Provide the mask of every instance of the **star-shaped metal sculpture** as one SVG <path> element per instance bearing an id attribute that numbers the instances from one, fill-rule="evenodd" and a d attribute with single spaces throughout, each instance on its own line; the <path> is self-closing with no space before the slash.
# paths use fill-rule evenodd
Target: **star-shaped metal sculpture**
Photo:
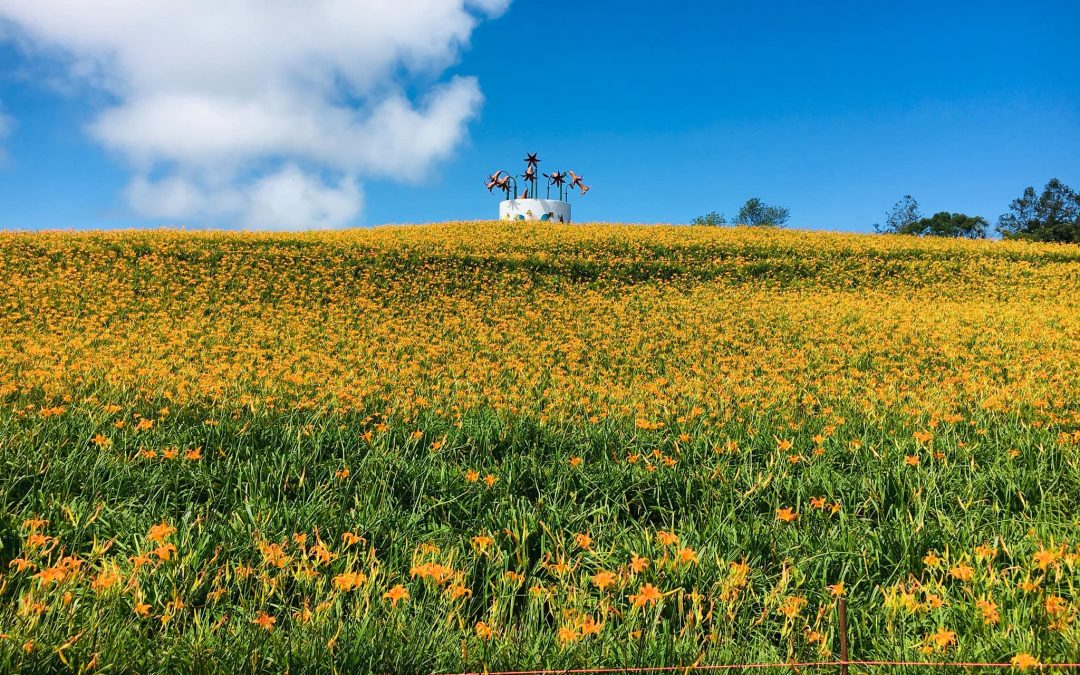
<path id="1" fill-rule="evenodd" d="M 548 179 L 549 184 L 561 188 L 565 181 L 565 174 L 562 173 L 556 170 L 549 174 L 541 174 Z"/>
<path id="2" fill-rule="evenodd" d="M 522 174 L 522 176 L 525 180 L 530 181 L 536 180 L 537 174 L 537 170 L 534 164 L 528 164 L 525 174 Z"/>
<path id="3" fill-rule="evenodd" d="M 527 157 L 523 160 L 531 166 L 535 167 L 541 162 L 537 157 L 537 153 L 527 153 Z"/>
<path id="4" fill-rule="evenodd" d="M 490 175 L 486 180 L 487 180 L 485 187 L 490 191 L 488 192 L 493 192 L 494 188 L 500 187 L 500 183 L 499 179 L 503 171 L 499 170 Z"/>

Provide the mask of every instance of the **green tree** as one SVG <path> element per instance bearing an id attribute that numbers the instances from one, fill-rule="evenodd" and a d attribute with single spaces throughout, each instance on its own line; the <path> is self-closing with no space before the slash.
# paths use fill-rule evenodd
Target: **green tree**
<path id="1" fill-rule="evenodd" d="M 1069 242 L 1080 243 L 1080 195 L 1059 180 L 1054 178 L 1047 183 L 1041 195 L 1037 195 L 1033 187 L 1026 188 L 1022 196 L 1012 201 L 1009 212 L 1000 216 L 997 226 L 998 231 L 1006 238 L 1040 241 Z"/>
<path id="2" fill-rule="evenodd" d="M 790 212 L 788 208 L 777 206 L 770 206 L 765 204 L 759 199 L 755 197 L 748 200 L 740 210 L 737 219 L 738 223 L 754 226 L 783 226 L 789 218 Z"/>
<path id="3" fill-rule="evenodd" d="M 910 195 L 906 195 L 895 204 L 886 215 L 886 225 L 875 224 L 874 229 L 880 233 L 946 237 L 985 238 L 989 223 L 983 218 L 959 213 L 939 212 L 928 218 L 924 218 L 920 213 L 918 202 Z"/>
<path id="4" fill-rule="evenodd" d="M 724 214 L 713 211 L 701 216 L 697 216 L 691 220 L 691 225 L 703 225 L 714 226 L 726 224 L 727 220 Z"/>
<path id="5" fill-rule="evenodd" d="M 985 219 L 981 217 L 943 211 L 935 214 L 929 218 L 924 218 L 894 231 L 899 234 L 909 234 L 921 236 L 954 237 L 974 239 L 985 238 L 989 224 Z"/>
<path id="6" fill-rule="evenodd" d="M 911 195 L 905 195 L 901 200 L 897 202 L 887 214 L 885 225 L 875 224 L 873 229 L 880 233 L 902 233 L 917 222 L 922 219 L 918 203 Z"/>

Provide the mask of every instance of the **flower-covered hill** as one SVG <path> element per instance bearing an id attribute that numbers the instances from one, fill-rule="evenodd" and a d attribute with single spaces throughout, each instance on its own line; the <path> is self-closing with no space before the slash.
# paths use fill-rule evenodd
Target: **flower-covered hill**
<path id="1" fill-rule="evenodd" d="M 707 227 L 515 224 L 483 222 L 296 234 L 153 232 L 0 234 L 0 670 L 41 671 L 88 666 L 147 672 L 186 669 L 419 672 L 433 670 L 662 665 L 836 658 L 835 603 L 848 599 L 857 656 L 924 660 L 1077 661 L 1080 566 L 1080 247 Z"/>

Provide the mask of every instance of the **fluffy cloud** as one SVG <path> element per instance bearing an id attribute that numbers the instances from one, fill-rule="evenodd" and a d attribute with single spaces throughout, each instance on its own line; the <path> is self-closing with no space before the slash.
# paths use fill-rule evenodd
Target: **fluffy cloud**
<path id="1" fill-rule="evenodd" d="M 292 163 L 273 173 L 261 173 L 251 180 L 215 181 L 204 177 L 172 175 L 154 181 L 137 174 L 125 191 L 129 202 L 136 211 L 173 220 L 183 219 L 194 212 L 211 222 L 240 217 L 240 225 L 253 229 L 296 229 L 301 222 L 306 227 L 337 227 L 360 212 L 363 199 L 357 182 L 352 175 L 343 175 L 336 185 L 326 185 L 315 175 L 302 171 Z"/>
<path id="2" fill-rule="evenodd" d="M 188 0 L 100 0 L 91 4 L 80 0 L 0 0 L 0 19 L 6 19 L 15 37 L 43 57 L 62 62 L 70 79 L 105 93 L 112 100 L 87 127 L 91 136 L 129 163 L 135 173 L 126 192 L 130 205 L 140 213 L 158 218 L 236 221 L 251 227 L 339 226 L 353 221 L 363 205 L 359 180 L 370 175 L 413 180 L 454 149 L 483 101 L 477 81 L 471 77 L 438 78 L 456 59 L 480 20 L 504 12 L 509 0 Z M 423 91 L 415 101 L 403 90 L 410 85 Z"/>

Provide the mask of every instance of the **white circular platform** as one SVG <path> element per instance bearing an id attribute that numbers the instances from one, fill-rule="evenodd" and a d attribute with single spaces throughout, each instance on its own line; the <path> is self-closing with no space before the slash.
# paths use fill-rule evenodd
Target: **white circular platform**
<path id="1" fill-rule="evenodd" d="M 499 220 L 531 220 L 570 223 L 570 204 L 564 201 L 548 199 L 531 199 L 513 199 L 501 201 L 499 208 Z"/>

